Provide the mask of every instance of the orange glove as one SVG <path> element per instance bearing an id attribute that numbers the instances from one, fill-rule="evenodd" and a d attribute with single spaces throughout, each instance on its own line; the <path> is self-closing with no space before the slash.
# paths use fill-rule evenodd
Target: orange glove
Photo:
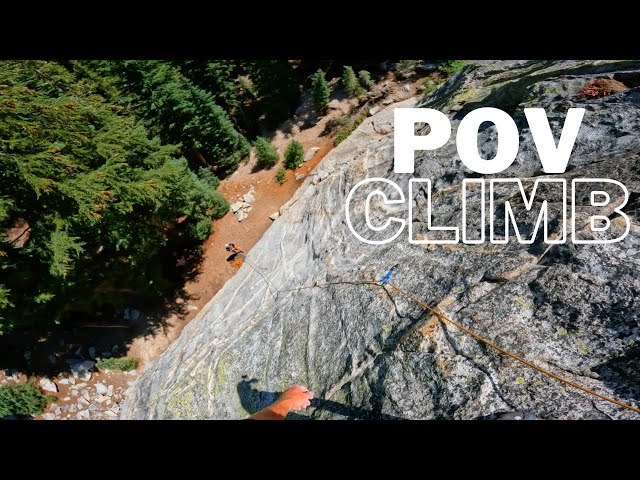
<path id="1" fill-rule="evenodd" d="M 295 385 L 285 390 L 277 400 L 271 405 L 249 417 L 252 419 L 261 420 L 283 420 L 292 409 L 298 411 L 310 406 L 311 401 L 314 397 L 314 391 L 309 391 L 306 387 L 299 385 Z"/>

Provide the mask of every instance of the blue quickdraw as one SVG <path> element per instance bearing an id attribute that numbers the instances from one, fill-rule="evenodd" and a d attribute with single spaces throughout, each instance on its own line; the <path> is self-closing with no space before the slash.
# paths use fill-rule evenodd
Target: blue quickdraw
<path id="1" fill-rule="evenodd" d="M 381 278 L 380 282 L 383 286 L 384 285 L 391 280 L 392 270 L 390 270 Z"/>

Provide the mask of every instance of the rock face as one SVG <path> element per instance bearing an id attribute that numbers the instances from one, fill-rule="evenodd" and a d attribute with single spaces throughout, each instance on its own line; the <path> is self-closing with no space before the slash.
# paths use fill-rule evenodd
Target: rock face
<path id="1" fill-rule="evenodd" d="M 320 162 L 311 181 L 307 180 L 247 257 L 261 272 L 245 264 L 184 330 L 180 338 L 142 374 L 131 389 L 123 410 L 123 418 L 185 418 L 240 419 L 271 402 L 285 388 L 297 382 L 318 392 L 311 408 L 291 417 L 336 418 L 475 419 L 513 410 L 533 412 L 539 418 L 636 419 L 639 415 L 560 384 L 500 354 L 441 321 L 387 287 L 348 284 L 275 292 L 316 283 L 378 279 L 395 266 L 391 282 L 481 335 L 543 367 L 598 392 L 637 406 L 640 402 L 640 229 L 638 225 L 640 188 L 640 65 L 628 62 L 547 62 L 511 61 L 470 64 L 422 101 L 422 106 L 443 110 L 452 121 L 452 139 L 439 151 L 417 152 L 415 177 L 433 180 L 433 225 L 460 225 L 462 179 L 474 175 L 458 160 L 454 134 L 465 112 L 485 105 L 500 108 L 515 116 L 520 132 L 520 153 L 511 167 L 497 176 L 522 179 L 527 188 L 543 172 L 521 108 L 545 107 L 557 139 L 568 107 L 585 107 L 586 113 L 567 171 L 556 178 L 603 177 L 621 181 L 632 195 L 624 210 L 631 220 L 630 234 L 620 243 L 591 245 L 534 243 L 426 245 L 410 245 L 406 230 L 393 242 L 379 247 L 358 241 L 345 223 L 345 200 L 352 186 L 366 177 L 383 177 L 395 181 L 407 195 L 410 175 L 393 173 L 393 106 L 370 118 Z M 628 89 L 597 98 L 579 93 L 588 82 L 601 78 L 622 82 Z M 426 192 L 419 188 L 412 199 L 414 237 L 426 233 Z M 494 157 L 497 134 L 493 126 L 480 131 L 477 144 L 485 159 Z M 366 232 L 361 200 L 352 215 L 356 231 Z M 517 191 L 497 190 L 501 200 L 519 198 Z M 610 215 L 614 234 L 624 226 L 619 216 Z M 517 218 L 531 231 L 521 209 L 515 208 Z M 469 209 L 479 204 L 477 192 L 469 196 Z M 547 191 L 550 207 L 557 206 L 559 198 Z M 396 216 L 406 216 L 406 207 L 394 207 Z M 557 213 L 551 213 L 553 228 L 558 231 Z M 587 193 L 579 192 L 579 203 L 585 206 Z M 416 98 L 396 106 L 414 107 Z"/>

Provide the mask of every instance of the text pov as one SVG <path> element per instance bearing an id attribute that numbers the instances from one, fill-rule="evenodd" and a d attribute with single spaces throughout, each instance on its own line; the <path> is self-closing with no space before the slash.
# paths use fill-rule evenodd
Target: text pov
<path id="1" fill-rule="evenodd" d="M 508 243 L 510 236 L 523 244 L 534 243 L 541 226 L 545 244 L 566 243 L 570 224 L 572 242 L 579 244 L 619 242 L 625 238 L 630 228 L 629 218 L 622 210 L 629 198 L 628 189 L 617 180 L 605 178 L 572 178 L 569 187 L 565 178 L 550 176 L 535 179 L 531 188 L 526 188 L 520 178 L 465 178 L 459 190 L 462 206 L 458 224 L 432 225 L 432 184 L 429 178 L 409 178 L 407 195 L 396 182 L 378 177 L 364 179 L 353 186 L 347 197 L 345 209 L 347 226 L 358 239 L 368 244 L 379 245 L 393 241 L 407 228 L 409 242 L 414 244 L 481 243 Z M 519 151 L 519 134 L 516 124 L 510 115 L 500 109 L 486 107 L 471 111 L 460 122 L 456 137 L 457 153 L 464 166 L 477 174 L 492 175 L 503 171 L 512 165 Z M 394 112 L 394 171 L 398 174 L 414 174 L 415 150 L 435 150 L 444 146 L 453 132 L 448 117 L 440 111 L 424 108 L 397 108 Z M 545 110 L 541 108 L 525 108 L 524 112 L 543 171 L 548 175 L 565 173 L 585 112 L 583 108 L 569 108 L 559 140 L 556 144 Z M 495 158 L 488 160 L 482 158 L 477 147 L 478 130 L 483 122 L 491 122 L 499 135 Z M 416 234 L 413 223 L 416 207 L 424 210 L 423 234 Z M 356 229 L 352 220 L 352 210 L 364 213 L 365 225 Z M 431 129 L 427 135 L 415 135 L 415 123 L 427 123 Z M 618 217 L 626 226 L 612 234 L 611 217 Z M 408 220 L 394 216 L 393 209 L 404 208 Z M 419 189 L 424 195 L 424 205 L 413 205 Z M 519 220 L 529 220 L 529 228 L 519 228 Z M 578 235 L 578 230 L 587 231 L 588 235 Z M 356 202 L 355 195 L 363 200 Z"/>

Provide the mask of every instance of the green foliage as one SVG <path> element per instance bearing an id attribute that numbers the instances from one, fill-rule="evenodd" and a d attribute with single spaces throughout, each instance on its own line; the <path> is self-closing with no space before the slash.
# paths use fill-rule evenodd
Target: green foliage
<path id="1" fill-rule="evenodd" d="M 342 78 L 342 82 L 346 92 L 349 97 L 356 97 L 361 95 L 365 92 L 360 85 L 353 69 L 351 66 L 344 66 Z"/>
<path id="2" fill-rule="evenodd" d="M 370 72 L 369 72 L 365 70 L 362 70 L 358 72 L 359 81 L 364 88 L 368 90 L 370 89 L 374 86 L 374 82 L 372 79 Z"/>
<path id="3" fill-rule="evenodd" d="M 55 396 L 45 395 L 33 379 L 25 382 L 13 382 L 0 386 L 0 418 L 10 415 L 23 416 L 30 416 L 42 414 L 48 402 L 54 400 Z"/>
<path id="4" fill-rule="evenodd" d="M 153 255 L 170 242 L 189 244 L 204 239 L 211 232 L 211 217 L 223 215 L 228 209 L 228 203 L 215 189 L 219 182 L 210 169 L 202 169 L 197 173 L 190 169 L 186 160 L 176 155 L 178 147 L 150 137 L 146 128 L 138 122 L 129 109 L 96 93 L 100 91 L 113 92 L 114 84 L 96 83 L 84 70 L 80 73 L 58 62 L 28 61 L 6 61 L 0 64 L 0 232 L 5 232 L 18 224 L 26 224 L 28 233 L 24 245 L 10 242 L 4 234 L 0 235 L 0 268 L 3 272 L 3 284 L 0 288 L 0 332 L 12 325 L 57 321 L 72 311 L 93 312 L 104 303 L 119 305 L 130 291 L 156 298 L 164 293 Z"/>
<path id="5" fill-rule="evenodd" d="M 2 335 L 5 330 L 11 328 L 12 324 L 9 319 L 6 318 L 6 310 L 10 308 L 15 306 L 9 299 L 10 290 L 5 287 L 4 285 L 0 284 L 0 335 Z"/>
<path id="6" fill-rule="evenodd" d="M 397 63 L 397 67 L 400 72 L 407 73 L 412 71 L 416 68 L 418 64 L 418 60 L 399 60 Z"/>
<path id="7" fill-rule="evenodd" d="M 465 65 L 464 61 L 458 60 L 447 60 L 442 62 L 439 66 L 439 71 L 446 75 L 451 75 L 461 70 Z"/>
<path id="8" fill-rule="evenodd" d="M 164 143 L 181 145 L 180 153 L 198 160 L 206 166 L 210 165 L 216 168 L 223 174 L 227 174 L 234 170 L 240 161 L 248 155 L 250 146 L 246 138 L 236 130 L 227 113 L 215 102 L 214 97 L 210 92 L 194 84 L 182 74 L 179 68 L 167 62 L 159 61 L 137 61 L 99 62 L 97 68 L 105 74 L 114 76 L 119 79 L 117 83 L 122 90 L 133 97 L 129 105 L 139 117 L 144 119 L 152 134 L 159 136 Z M 222 83 L 226 93 L 219 93 L 218 97 L 232 106 L 237 102 L 234 96 L 226 91 L 235 84 L 216 80 L 213 73 L 201 81 L 208 85 Z M 203 67 L 206 72 L 210 70 L 218 73 L 230 67 L 223 62 L 219 64 L 214 62 Z"/>
<path id="9" fill-rule="evenodd" d="M 424 78 L 423 81 L 424 89 L 423 94 L 425 97 L 436 91 L 438 87 L 442 82 L 437 82 L 430 78 Z"/>
<path id="10" fill-rule="evenodd" d="M 284 157 L 284 163 L 285 167 L 292 170 L 300 166 L 303 162 L 303 158 L 304 152 L 301 143 L 293 139 L 289 144 L 285 152 Z"/>
<path id="11" fill-rule="evenodd" d="M 277 164 L 279 160 L 279 156 L 277 151 L 273 145 L 271 144 L 269 140 L 263 137 L 258 137 L 254 142 L 255 152 L 256 150 L 257 166 L 260 168 L 266 169 L 271 168 Z"/>
<path id="12" fill-rule="evenodd" d="M 282 184 L 285 182 L 286 178 L 286 172 L 285 168 L 279 168 L 275 176 L 277 183 Z"/>
<path id="13" fill-rule="evenodd" d="M 340 129 L 334 138 L 334 146 L 337 146 L 343 141 L 367 118 L 368 114 L 368 110 L 365 109 L 355 118 L 351 124 L 344 127 Z"/>
<path id="14" fill-rule="evenodd" d="M 133 358 L 121 357 L 117 358 L 108 358 L 102 359 L 95 364 L 99 369 L 108 370 L 130 371 L 136 369 L 138 364 L 137 360 Z"/>
<path id="15" fill-rule="evenodd" d="M 247 93 L 251 98 L 257 98 L 257 92 L 255 86 L 251 80 L 248 76 L 238 76 L 237 80 L 239 85 L 241 89 Z"/>
<path id="16" fill-rule="evenodd" d="M 323 113 L 328 105 L 330 94 L 329 90 L 324 74 L 321 69 L 318 69 L 314 75 L 313 82 L 313 93 L 314 107 L 318 113 Z"/>
<path id="17" fill-rule="evenodd" d="M 241 102 L 241 100 L 235 79 L 236 79 L 239 69 L 237 62 L 230 60 L 219 60 L 215 61 L 197 60 L 185 60 L 174 64 L 179 70 L 182 75 L 195 85 L 210 93 L 215 103 L 224 109 L 230 117 L 234 112 Z"/>
<path id="18" fill-rule="evenodd" d="M 262 60 L 253 62 L 248 66 L 249 74 L 259 98 L 259 110 L 265 114 L 265 121 L 272 125 L 289 117 L 294 111 L 299 99 L 300 93 L 292 63 L 287 60 Z"/>

